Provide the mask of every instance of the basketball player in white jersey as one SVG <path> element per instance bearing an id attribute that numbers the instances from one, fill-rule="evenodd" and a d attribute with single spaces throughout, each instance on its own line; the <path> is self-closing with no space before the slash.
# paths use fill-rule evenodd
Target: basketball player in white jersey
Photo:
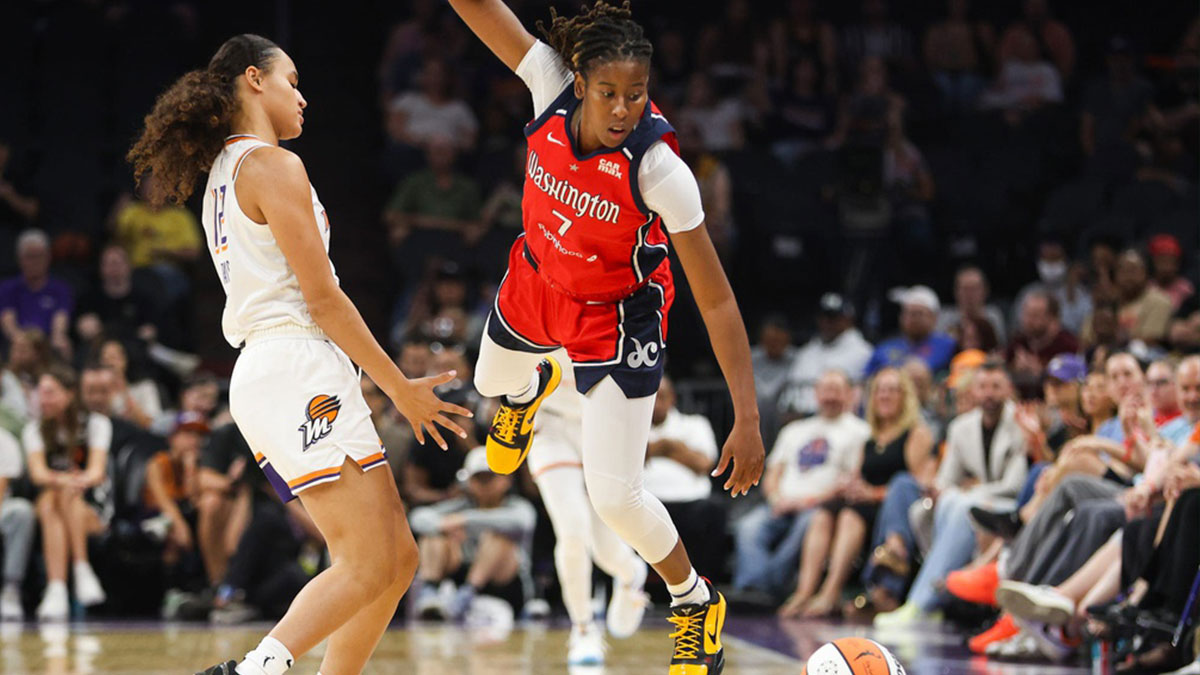
<path id="1" fill-rule="evenodd" d="M 600 518 L 592 506 L 586 490 L 582 456 L 582 395 L 577 392 L 571 362 L 565 350 L 561 349 L 551 354 L 563 367 L 563 380 L 559 388 L 545 400 L 535 421 L 535 432 L 527 462 L 551 520 L 556 539 L 555 562 L 564 604 L 572 623 L 568 649 L 568 664 L 574 666 L 598 665 L 604 662 L 604 646 L 602 632 L 595 622 L 591 604 L 593 562 L 614 579 L 613 594 L 605 617 L 609 634 L 617 638 L 627 638 L 637 631 L 649 601 L 642 591 L 647 575 L 647 565 Z"/>
<path id="2" fill-rule="evenodd" d="M 231 660 L 208 669 L 206 674 L 281 675 L 300 656 L 328 638 L 320 672 L 329 675 L 361 672 L 413 578 L 419 556 L 390 470 L 370 471 L 388 465 L 359 386 L 358 364 L 405 415 L 421 443 L 427 434 L 446 449 L 437 425 L 467 436 L 446 414 L 470 415 L 468 410 L 438 400 L 432 388 L 453 379 L 455 373 L 408 381 L 372 336 L 352 302 L 341 289 L 328 255 L 330 223 L 299 158 L 277 143 L 300 136 L 306 102 L 299 91 L 296 65 L 276 44 L 256 35 L 240 35 L 225 42 L 205 69 L 188 73 L 160 96 L 129 156 L 138 178 L 154 173 L 158 201 L 187 199 L 200 173 L 208 173 L 202 218 L 213 263 L 227 296 L 221 328 L 230 344 L 241 349 L 230 383 L 230 411 L 278 494 L 285 500 L 298 496 L 324 536 L 334 562 L 299 593 L 284 617 L 241 662 Z"/>

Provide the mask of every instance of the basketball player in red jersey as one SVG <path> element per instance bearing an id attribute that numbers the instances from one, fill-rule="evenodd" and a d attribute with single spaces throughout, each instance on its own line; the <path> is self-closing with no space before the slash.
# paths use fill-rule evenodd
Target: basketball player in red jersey
<path id="1" fill-rule="evenodd" d="M 562 345 L 574 363 L 577 387 L 583 395 L 582 455 L 587 491 L 599 517 L 662 575 L 673 597 L 670 621 L 676 626 L 670 675 L 716 675 L 724 665 L 721 635 L 727 605 L 709 582 L 697 574 L 663 505 L 641 487 L 654 397 L 662 374 L 668 311 L 675 295 L 667 256 L 669 232 L 702 313 L 735 406 L 735 423 L 714 476 L 734 467 L 725 487 L 735 495 L 746 493 L 760 478 L 764 458 L 747 336 L 737 304 L 706 231 L 696 179 L 678 156 L 674 130 L 648 98 L 650 43 L 632 18 L 628 3 L 618 7 L 600 0 L 572 19 L 553 14 L 549 28 L 541 27 L 548 44 L 534 38 L 501 0 L 450 0 L 452 6 L 489 48 L 528 85 L 534 98 L 535 118 L 525 128 L 528 145 L 523 203 L 524 233 L 510 250 L 508 272 L 500 287 L 482 342 L 474 383 L 483 395 L 503 397 L 487 441 L 489 465 L 500 474 L 517 470 L 529 449 L 535 411 L 561 380 L 561 366 L 547 354 Z"/>
<path id="2" fill-rule="evenodd" d="M 224 43 L 205 69 L 189 72 L 160 96 L 129 156 L 139 180 L 150 170 L 156 179 L 153 201 L 185 201 L 201 173 L 209 174 L 202 219 L 215 269 L 227 296 L 221 327 L 229 344 L 241 350 L 230 381 L 230 410 L 268 479 L 284 502 L 297 496 L 325 538 L 333 563 L 304 586 L 278 624 L 241 662 L 227 660 L 200 675 L 283 675 L 298 657 L 328 638 L 320 673 L 338 675 L 361 672 L 392 617 L 416 570 L 418 554 L 391 471 L 384 451 L 359 385 L 364 370 L 408 419 L 420 443 L 428 433 L 443 449 L 447 448 L 437 426 L 467 436 L 446 414 L 471 415 L 466 409 L 439 400 L 432 390 L 455 377 L 452 373 L 408 381 L 382 349 L 339 284 L 329 257 L 330 223 L 299 157 L 278 144 L 301 135 L 306 101 L 299 91 L 297 67 L 281 48 L 259 35 L 238 35 Z"/>

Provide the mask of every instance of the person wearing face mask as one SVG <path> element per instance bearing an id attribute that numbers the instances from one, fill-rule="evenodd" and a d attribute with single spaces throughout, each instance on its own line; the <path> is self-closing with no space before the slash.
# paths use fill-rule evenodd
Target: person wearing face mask
<path id="1" fill-rule="evenodd" d="M 1027 296 L 1036 291 L 1044 292 L 1054 297 L 1058 302 L 1062 327 L 1078 336 L 1086 319 L 1092 310 L 1092 298 L 1086 287 L 1081 283 L 1078 270 L 1067 255 L 1065 246 L 1061 240 L 1055 237 L 1047 236 L 1039 243 L 1039 253 L 1036 266 L 1039 279 L 1027 285 L 1022 289 L 1013 305 L 1015 315 L 1010 318 L 1010 323 L 1015 324 L 1019 323 L 1019 317 L 1015 314 L 1022 307 Z"/>

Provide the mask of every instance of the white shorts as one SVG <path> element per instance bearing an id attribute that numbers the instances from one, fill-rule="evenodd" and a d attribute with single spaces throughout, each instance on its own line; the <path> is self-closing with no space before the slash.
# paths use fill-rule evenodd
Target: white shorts
<path id="1" fill-rule="evenodd" d="M 581 441 L 582 424 L 580 420 L 560 416 L 543 407 L 535 417 L 535 430 L 530 451 L 526 461 L 532 476 L 536 479 L 544 473 L 552 469 L 566 466 L 583 467 Z"/>
<path id="2" fill-rule="evenodd" d="M 344 460 L 349 456 L 365 470 L 387 464 L 385 450 L 372 422 L 369 409 L 360 390 L 360 375 L 346 354 L 334 343 L 323 336 L 298 334 L 294 331 L 279 331 L 247 342 L 237 360 L 230 382 L 230 411 L 259 464 L 284 502 L 306 488 L 339 479 Z"/>

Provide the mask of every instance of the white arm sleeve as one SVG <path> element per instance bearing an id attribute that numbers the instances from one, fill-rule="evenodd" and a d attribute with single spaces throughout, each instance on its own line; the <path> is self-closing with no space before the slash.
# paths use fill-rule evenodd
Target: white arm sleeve
<path id="1" fill-rule="evenodd" d="M 516 73 L 528 87 L 532 95 L 534 110 L 534 117 L 539 117 L 562 91 L 567 86 L 573 82 L 573 75 L 553 48 L 538 39 L 528 51 L 516 69 Z"/>
<path id="2" fill-rule="evenodd" d="M 675 233 L 690 231 L 701 225 L 705 219 L 698 184 L 689 167 L 666 143 L 660 140 L 652 145 L 645 154 L 639 167 L 638 178 L 642 198 L 647 207 L 661 216 L 663 224 L 668 232 Z"/>

